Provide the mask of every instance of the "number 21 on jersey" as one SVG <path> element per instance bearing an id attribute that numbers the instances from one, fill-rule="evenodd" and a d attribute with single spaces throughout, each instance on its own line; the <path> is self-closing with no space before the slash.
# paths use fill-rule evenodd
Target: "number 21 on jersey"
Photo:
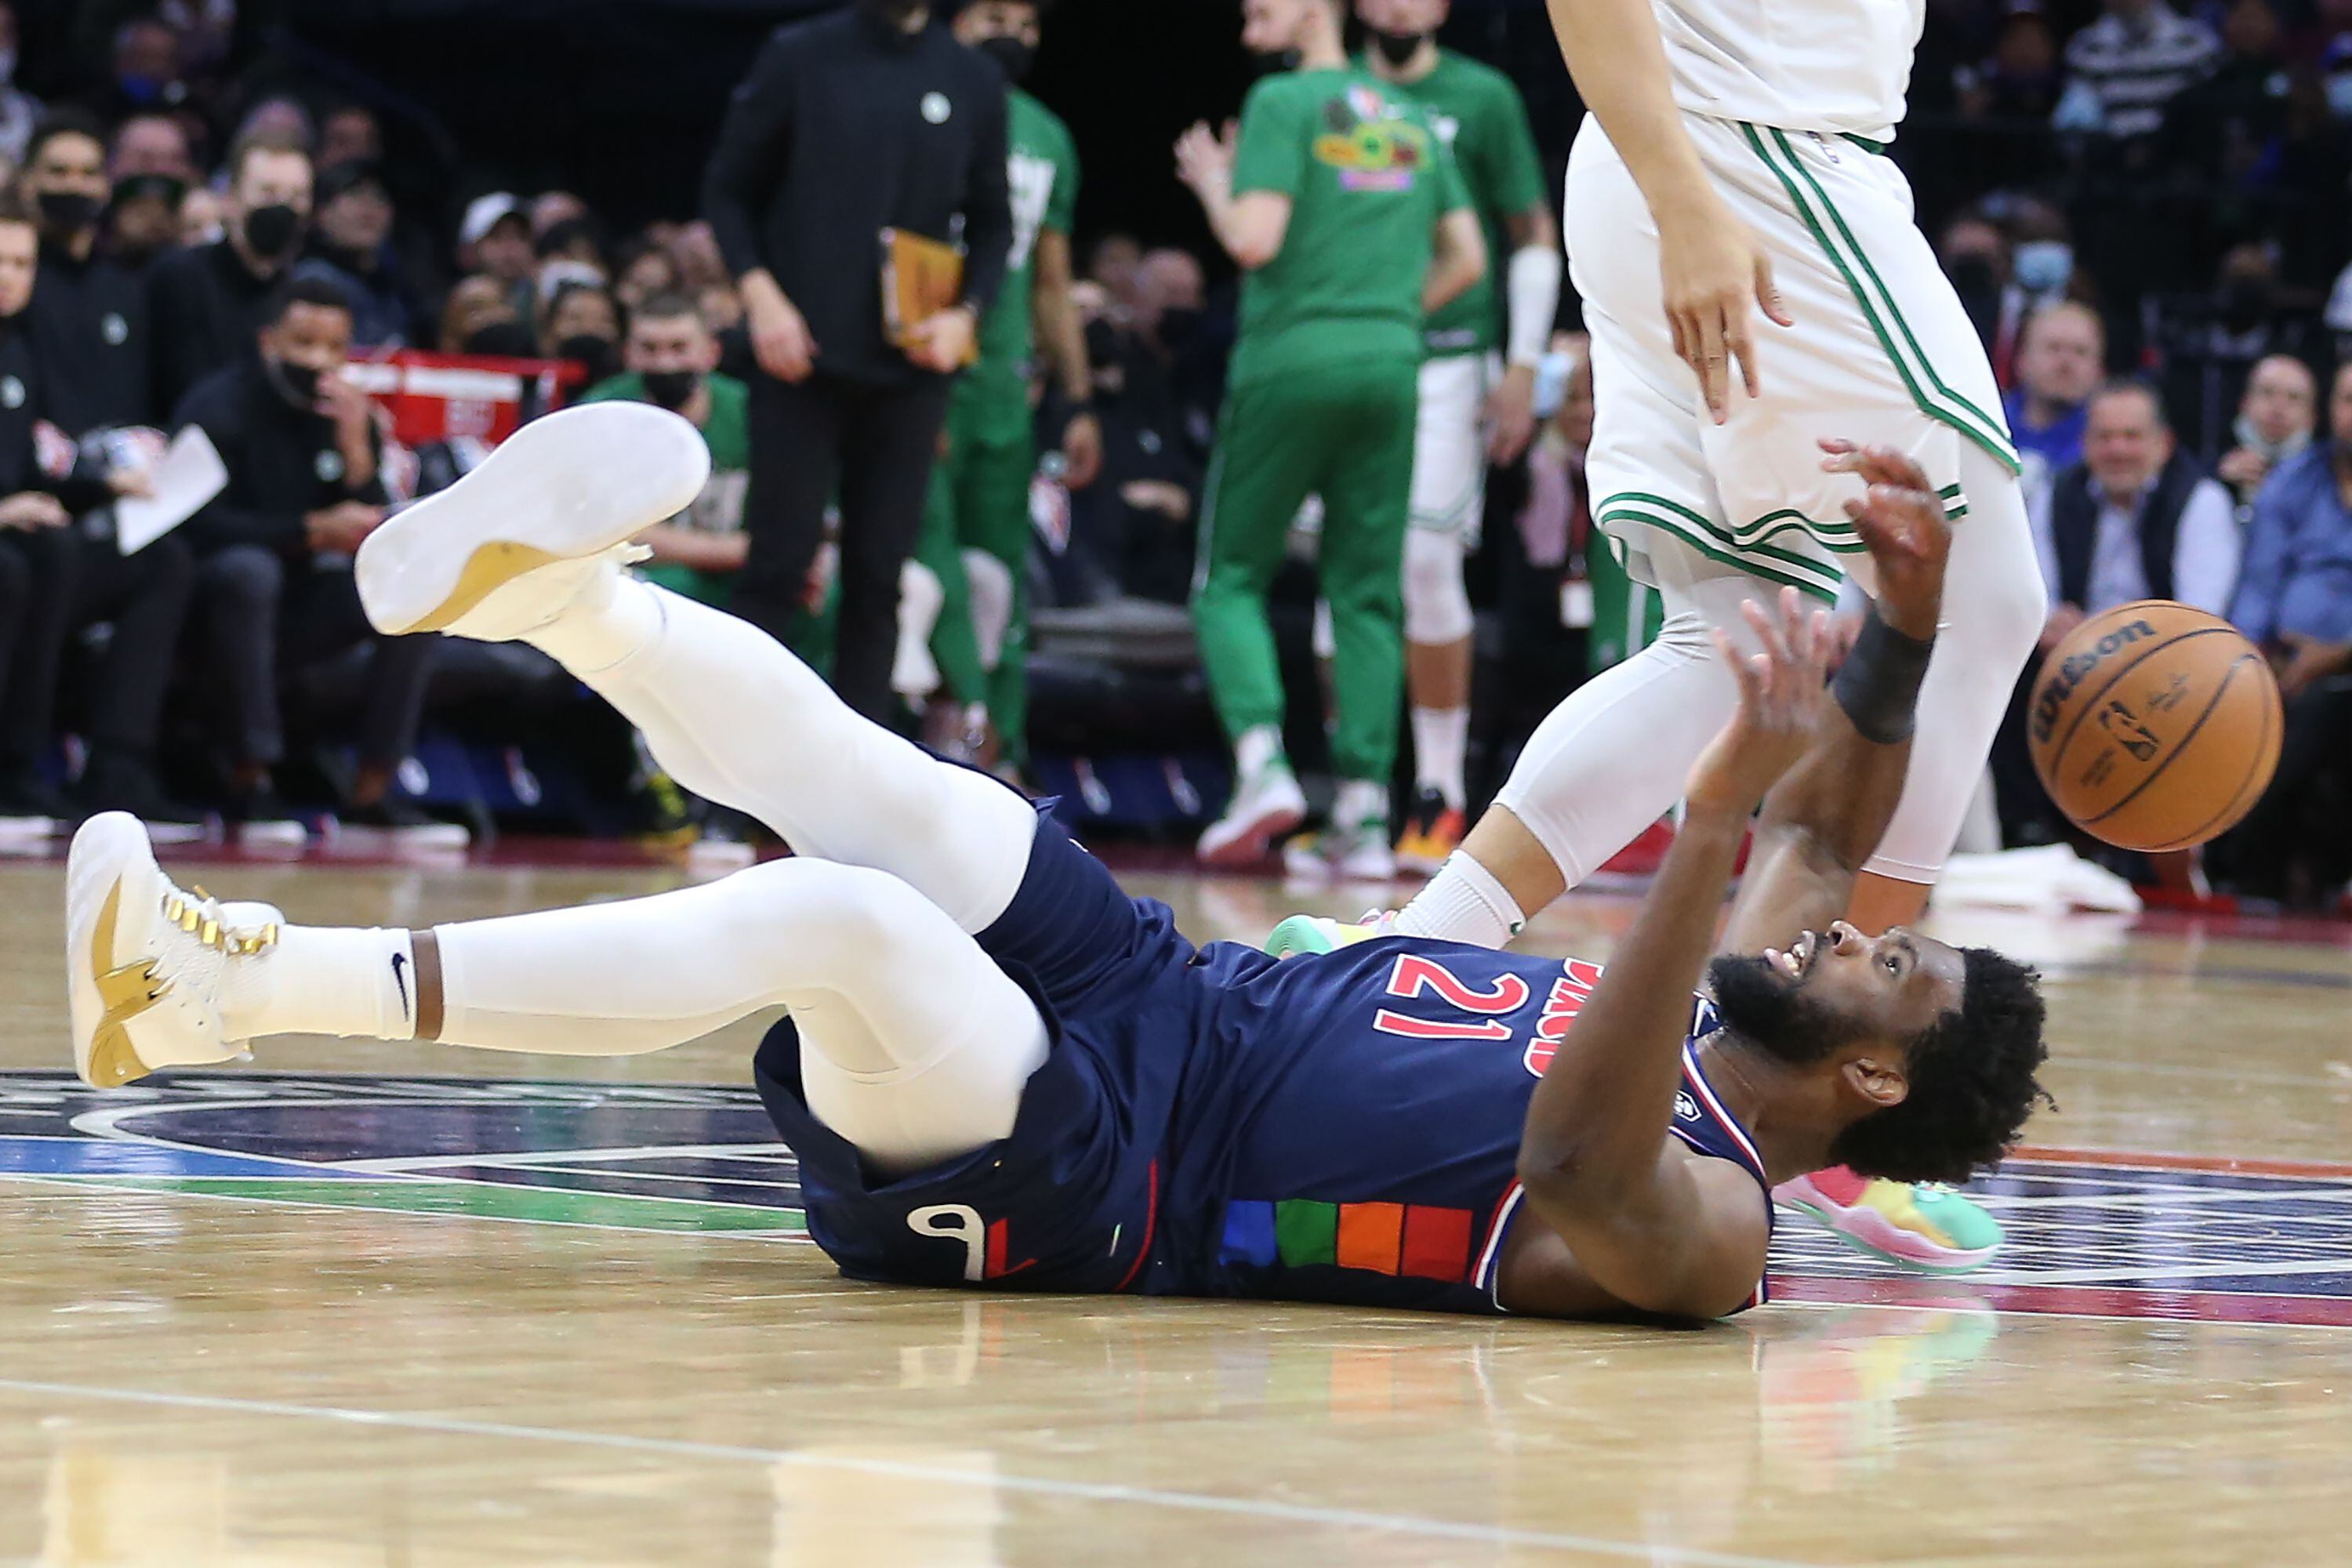
<path id="1" fill-rule="evenodd" d="M 1518 974 L 1504 973 L 1485 988 L 1466 982 L 1435 959 L 1407 952 L 1396 958 L 1386 988 L 1389 995 L 1410 1000 L 1433 995 L 1461 1016 L 1444 1019 L 1423 1017 L 1385 1007 L 1377 1010 L 1372 1026 L 1377 1031 L 1415 1039 L 1505 1042 L 1516 1033 L 1505 1017 L 1528 1005 L 1533 995 L 1529 984 Z M 1528 1071 L 1539 1077 L 1600 978 L 1599 966 L 1570 958 L 1551 988 L 1524 1059 Z"/>

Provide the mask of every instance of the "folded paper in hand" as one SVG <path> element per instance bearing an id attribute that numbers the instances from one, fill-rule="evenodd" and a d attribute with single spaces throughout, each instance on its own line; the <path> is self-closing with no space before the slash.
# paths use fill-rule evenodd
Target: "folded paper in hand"
<path id="1" fill-rule="evenodd" d="M 173 438 L 161 460 L 147 471 L 153 493 L 149 497 L 123 496 L 114 503 L 118 548 L 123 555 L 130 556 L 181 525 L 226 489 L 229 476 L 222 458 L 202 427 L 191 424 Z"/>

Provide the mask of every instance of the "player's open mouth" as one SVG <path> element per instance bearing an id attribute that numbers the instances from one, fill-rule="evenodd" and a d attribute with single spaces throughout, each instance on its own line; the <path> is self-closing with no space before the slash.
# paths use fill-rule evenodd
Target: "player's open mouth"
<path id="1" fill-rule="evenodd" d="M 1820 940 L 1817 933 L 1808 931 L 1801 934 L 1788 952 L 1769 948 L 1762 953 L 1767 963 L 1791 980 L 1800 979 L 1808 972 L 1818 951 Z"/>

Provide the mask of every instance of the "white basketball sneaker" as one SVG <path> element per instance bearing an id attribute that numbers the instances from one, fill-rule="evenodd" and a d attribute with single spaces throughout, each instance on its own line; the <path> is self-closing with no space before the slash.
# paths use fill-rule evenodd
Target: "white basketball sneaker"
<path id="1" fill-rule="evenodd" d="M 354 567 L 361 599 L 371 623 L 386 636 L 440 631 L 484 641 L 513 640 L 551 621 L 598 579 L 612 573 L 630 537 L 684 510 L 702 490 L 709 474 L 709 452 L 698 429 L 678 415 L 643 403 L 612 402 L 578 405 L 528 423 L 457 483 L 390 518 L 362 542 Z"/>
<path id="2" fill-rule="evenodd" d="M 257 903 L 221 904 L 200 893 L 184 893 L 158 868 L 142 823 L 125 813 L 107 813 L 89 818 L 73 838 L 67 868 L 67 947 L 71 1027 L 77 1071 L 93 1088 L 116 1088 L 164 1067 L 218 1064 L 244 1055 L 244 1043 L 225 1038 L 220 998 L 227 968 L 276 945 L 283 916 L 275 907 Z"/>
<path id="3" fill-rule="evenodd" d="M 1223 816 L 1205 830 L 1197 844 L 1197 858 L 1209 866 L 1245 868 L 1255 866 L 1266 857 L 1272 842 L 1297 826 L 1306 817 L 1307 801 L 1286 761 L 1276 757 L 1241 780 Z"/>

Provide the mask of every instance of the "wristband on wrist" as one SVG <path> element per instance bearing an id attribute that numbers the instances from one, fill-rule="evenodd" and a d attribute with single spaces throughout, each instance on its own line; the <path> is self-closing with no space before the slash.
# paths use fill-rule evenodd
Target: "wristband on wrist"
<path id="1" fill-rule="evenodd" d="M 1862 630 L 1832 684 L 1832 696 L 1864 738 L 1878 744 L 1894 744 L 1914 733 L 1917 696 L 1933 650 L 1933 638 L 1922 641 L 1886 626 L 1874 603 L 1866 607 Z"/>

